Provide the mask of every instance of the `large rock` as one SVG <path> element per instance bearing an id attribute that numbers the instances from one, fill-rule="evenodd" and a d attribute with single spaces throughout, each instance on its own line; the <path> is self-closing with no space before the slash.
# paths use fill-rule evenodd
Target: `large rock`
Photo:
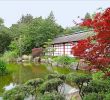
<path id="1" fill-rule="evenodd" d="M 29 56 L 25 55 L 23 55 L 22 58 L 24 60 L 29 60 Z"/>

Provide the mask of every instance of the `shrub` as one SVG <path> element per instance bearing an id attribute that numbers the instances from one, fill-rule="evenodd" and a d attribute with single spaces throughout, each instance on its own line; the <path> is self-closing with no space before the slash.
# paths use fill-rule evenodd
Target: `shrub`
<path id="1" fill-rule="evenodd" d="M 73 62 L 78 61 L 76 59 L 65 55 L 57 57 L 54 59 L 58 64 L 59 64 L 63 66 L 63 67 L 68 66 Z"/>
<path id="2" fill-rule="evenodd" d="M 93 73 L 92 76 L 93 80 L 103 80 L 104 76 L 103 78 L 104 74 L 104 73 L 100 71 L 99 72 Z"/>
<path id="3" fill-rule="evenodd" d="M 17 56 L 17 52 L 15 51 L 7 51 L 3 54 L 2 59 L 8 62 L 11 61 L 15 61 L 15 59 Z"/>
<path id="4" fill-rule="evenodd" d="M 67 75 L 67 80 L 70 81 L 74 82 L 77 86 L 79 89 L 79 93 L 82 98 L 84 94 L 83 91 L 82 91 L 84 86 L 88 86 L 89 83 L 91 79 L 91 75 L 82 73 L 71 73 Z"/>
<path id="5" fill-rule="evenodd" d="M 42 84 L 41 85 L 39 89 L 40 93 L 45 94 L 43 93 L 48 92 L 57 91 L 58 93 L 58 86 L 62 85 L 63 83 L 63 81 L 62 80 L 58 78 L 53 78 L 55 79 L 51 79 L 46 81 Z"/>
<path id="6" fill-rule="evenodd" d="M 35 78 L 37 79 L 32 79 L 27 81 L 27 82 L 23 85 L 32 86 L 33 90 L 33 95 L 37 93 L 36 92 L 37 87 L 40 87 L 38 86 L 44 82 L 44 80 L 40 78 Z"/>
<path id="7" fill-rule="evenodd" d="M 88 86 L 91 86 L 92 87 L 91 91 L 94 92 L 98 93 L 99 92 L 106 92 L 110 90 L 109 82 L 106 80 L 100 81 L 102 80 L 97 80 L 99 81 L 91 81 Z"/>
<path id="8" fill-rule="evenodd" d="M 110 93 L 108 93 L 107 95 L 106 93 L 104 100 L 110 100 Z"/>
<path id="9" fill-rule="evenodd" d="M 3 95 L 3 100 L 24 100 L 24 98 L 29 96 L 31 93 L 32 89 L 33 88 L 28 86 L 22 85 L 21 86 L 17 86 L 14 88 L 5 92 Z"/>
<path id="10" fill-rule="evenodd" d="M 96 93 L 89 93 L 88 95 L 84 96 L 83 100 L 100 100 L 98 98 L 98 94 Z"/>
<path id="11" fill-rule="evenodd" d="M 65 100 L 64 96 L 62 95 L 61 95 L 55 91 L 55 92 L 48 93 L 50 92 L 48 92 L 43 95 L 38 96 L 37 99 L 38 100 Z"/>
<path id="12" fill-rule="evenodd" d="M 104 98 L 104 95 L 105 93 L 110 91 L 110 89 L 109 82 L 105 80 L 101 81 L 102 80 L 98 80 L 96 81 L 93 80 L 91 81 L 90 82 L 87 86 L 83 86 L 82 90 L 84 95 L 88 95 L 90 93 L 97 93 L 99 97 L 98 96 L 98 100 L 104 100 L 101 98 Z"/>
<path id="13" fill-rule="evenodd" d="M 102 93 L 97 93 L 91 92 L 93 93 L 90 93 L 84 96 L 83 100 L 104 100 L 105 95 L 102 91 Z M 108 100 L 109 100 L 109 99 L 108 98 Z"/>
<path id="14" fill-rule="evenodd" d="M 64 81 L 65 81 L 66 77 L 66 76 L 62 74 L 56 74 L 58 73 L 55 74 L 51 74 L 47 75 L 47 79 L 59 78 L 60 79 Z"/>
<path id="15" fill-rule="evenodd" d="M 2 75 L 6 72 L 6 66 L 7 66 L 5 61 L 4 61 L 0 59 L 0 71 Z"/>
<path id="16" fill-rule="evenodd" d="M 34 87 L 38 86 L 38 85 L 43 83 L 43 79 L 39 78 L 35 78 L 37 79 L 32 79 L 27 81 L 25 84 L 26 85 L 33 86 Z"/>

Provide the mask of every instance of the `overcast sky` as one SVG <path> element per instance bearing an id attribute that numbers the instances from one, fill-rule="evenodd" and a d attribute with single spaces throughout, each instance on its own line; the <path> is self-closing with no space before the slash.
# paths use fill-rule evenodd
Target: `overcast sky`
<path id="1" fill-rule="evenodd" d="M 65 27 L 73 26 L 73 24 L 72 20 L 74 19 L 76 20 L 78 15 L 79 16 L 82 18 L 86 13 L 87 12 L 92 13 L 96 11 L 98 9 L 96 8 L 102 7 L 104 9 L 108 7 L 110 7 L 110 1 L 108 0 L 72 0 L 74 1 L 70 0 L 11 0 L 13 1 L 7 0 L 3 0 L 5 1 L 0 0 L 0 17 L 4 19 L 5 23 L 5 25 L 9 27 L 13 24 L 17 22 L 23 14 L 28 14 L 26 13 L 33 15 L 34 17 L 43 16 L 44 18 L 48 16 L 51 10 L 54 13 L 57 23 Z"/>

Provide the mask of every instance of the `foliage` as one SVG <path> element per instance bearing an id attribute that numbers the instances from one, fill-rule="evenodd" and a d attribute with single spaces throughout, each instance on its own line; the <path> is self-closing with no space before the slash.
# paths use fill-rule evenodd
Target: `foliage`
<path id="1" fill-rule="evenodd" d="M 4 26 L 2 26 L 4 25 L 0 26 L 0 54 L 3 54 L 6 50 L 10 49 L 8 47 L 10 43 L 12 38 L 11 38 L 10 34 L 10 30 Z"/>
<path id="2" fill-rule="evenodd" d="M 3 96 L 3 100 L 24 100 L 24 98 L 29 96 L 30 95 L 32 90 L 31 87 L 22 85 L 21 86 L 17 86 L 14 88 L 5 92 Z"/>
<path id="3" fill-rule="evenodd" d="M 0 26 L 3 25 L 4 21 L 1 17 L 0 20 Z"/>
<path id="4" fill-rule="evenodd" d="M 104 99 L 106 97 L 107 93 L 109 93 L 110 90 L 110 86 L 109 85 L 110 83 L 108 82 L 108 80 L 97 80 L 97 81 L 94 81 L 94 80 L 90 81 L 90 83 L 88 84 L 88 86 L 84 86 L 82 90 L 84 94 L 84 98 L 86 98 L 86 99 L 83 99 L 86 100 L 87 99 L 88 100 L 90 99 L 91 100 L 91 98 L 89 97 L 90 95 L 95 93 L 97 95 L 97 100 L 106 100 L 106 99 Z M 93 100 L 95 100 L 94 98 Z M 95 96 L 96 97 L 95 95 L 93 97 Z M 87 98 L 88 98 L 88 99 Z"/>
<path id="5" fill-rule="evenodd" d="M 61 77 L 59 78 L 52 77 L 50 78 L 49 76 L 48 80 L 45 80 L 44 82 L 44 80 L 40 78 L 32 79 L 28 81 L 22 85 L 17 86 L 14 88 L 10 90 L 6 91 L 5 92 L 3 96 L 3 99 L 5 100 L 9 99 L 7 100 L 25 100 L 23 99 L 30 96 L 30 95 L 35 97 L 35 99 L 40 100 L 64 100 L 64 99 L 63 95 L 58 94 L 60 93 L 58 89 L 58 87 L 62 85 L 63 84 L 63 80 L 61 80 L 63 76 L 57 75 Z"/>
<path id="6" fill-rule="evenodd" d="M 64 67 L 69 66 L 72 62 L 76 62 L 78 60 L 71 57 L 65 55 L 61 55 L 63 56 L 60 56 L 54 59 L 56 62 Z"/>
<path id="7" fill-rule="evenodd" d="M 87 85 L 89 86 L 84 86 L 83 88 L 83 92 L 86 94 L 94 92 L 97 93 L 105 92 L 104 93 L 109 91 L 110 89 L 109 90 L 110 86 L 109 88 L 109 82 L 105 80 L 101 81 L 103 80 L 93 81 L 94 80 L 90 81 L 91 82 Z"/>
<path id="8" fill-rule="evenodd" d="M 44 19 L 42 17 L 36 18 L 34 19 L 30 26 L 30 33 L 32 37 L 33 42 L 35 46 L 40 47 L 38 46 L 43 46 L 44 42 L 47 42 L 48 39 L 52 39 L 56 36 L 63 31 L 62 27 L 56 24 L 54 20 L 55 19 L 50 19 L 51 16 L 48 16 L 48 18 Z"/>
<path id="9" fill-rule="evenodd" d="M 55 51 L 52 47 L 52 40 L 50 39 L 48 39 L 48 41 L 44 43 L 44 47 L 43 45 L 44 49 L 44 52 L 47 57 L 48 55 L 48 58 L 52 56 L 54 51 Z"/>
<path id="10" fill-rule="evenodd" d="M 27 15 L 22 15 L 21 19 L 17 22 L 20 23 L 30 24 L 32 22 L 33 18 L 34 17 L 30 14 L 25 14 Z"/>
<path id="11" fill-rule="evenodd" d="M 17 56 L 17 55 L 16 51 L 6 51 L 1 58 L 7 62 L 11 61 L 15 61 L 15 59 Z"/>
<path id="12" fill-rule="evenodd" d="M 48 92 L 43 95 L 38 96 L 37 99 L 38 100 L 65 100 L 64 96 L 56 92 L 52 92 L 50 93 Z"/>
<path id="13" fill-rule="evenodd" d="M 10 29 L 12 34 L 11 34 L 13 38 L 13 40 L 10 45 L 9 47 L 11 51 L 15 51 L 18 55 L 22 55 L 22 53 L 26 52 L 28 44 L 29 45 L 31 45 L 26 43 L 30 42 L 31 43 L 30 37 L 27 35 L 29 32 L 29 25 L 27 25 L 23 23 L 20 24 L 16 24 L 12 25 Z"/>
<path id="14" fill-rule="evenodd" d="M 6 66 L 7 68 L 6 62 L 0 59 L 0 73 L 3 75 L 6 71 Z"/>
<path id="15" fill-rule="evenodd" d="M 96 93 L 89 93 L 88 95 L 84 96 L 83 100 L 101 100 L 103 99 L 99 99 L 99 95 Z"/>
<path id="16" fill-rule="evenodd" d="M 109 100 L 110 98 L 110 93 L 107 93 L 105 96 L 104 100 Z"/>
<path id="17" fill-rule="evenodd" d="M 34 87 L 36 90 L 36 87 L 43 83 L 43 79 L 37 78 L 36 79 L 32 79 L 26 82 L 25 85 Z"/>
<path id="18" fill-rule="evenodd" d="M 87 12 L 85 15 L 85 18 L 83 19 L 91 19 L 91 17 L 90 13 Z"/>
<path id="19" fill-rule="evenodd" d="M 49 39 L 53 39 L 54 37 L 62 32 L 63 32 L 63 28 L 56 23 L 54 17 L 54 16 L 51 11 L 51 13 L 47 18 L 43 19 L 42 17 L 34 18 L 29 14 L 28 13 L 25 17 L 24 14 L 17 24 L 13 24 L 10 28 L 12 37 L 13 37 L 13 41 L 11 42 L 10 49 L 15 51 L 21 56 L 23 54 L 27 54 L 31 53 L 32 48 L 39 47 L 43 46 L 48 40 Z"/>
<path id="20" fill-rule="evenodd" d="M 95 81 L 99 80 L 103 80 L 104 78 L 104 73 L 100 71 L 93 73 L 92 76 L 93 80 L 97 80 Z"/>
<path id="21" fill-rule="evenodd" d="M 41 85 L 39 89 L 40 93 L 45 94 L 43 93 L 48 92 L 57 91 L 58 93 L 58 86 L 62 85 L 63 83 L 64 82 L 60 79 L 56 78 L 52 79 L 46 81 L 42 84 Z"/>
<path id="22" fill-rule="evenodd" d="M 83 88 L 84 86 L 88 86 L 89 83 L 91 79 L 91 75 L 82 73 L 71 73 L 67 75 L 67 80 L 75 83 L 79 89 L 79 93 L 82 98 L 84 95 Z"/>
<path id="23" fill-rule="evenodd" d="M 84 61 L 88 63 L 89 70 L 90 69 L 95 69 L 100 70 L 104 72 L 106 76 L 109 76 L 110 74 L 109 70 L 110 64 L 110 36 L 110 8 L 107 8 L 104 12 L 100 13 L 97 13 L 94 18 L 95 19 L 88 19 L 83 21 L 82 26 L 92 27 L 94 28 L 94 32 L 98 33 L 97 34 L 93 36 L 83 40 L 81 40 L 76 44 L 74 44 L 73 48 L 72 48 L 74 56 L 78 56 L 76 57 L 86 60 Z"/>
<path id="24" fill-rule="evenodd" d="M 48 81 L 49 79 L 58 78 L 64 81 L 65 81 L 66 77 L 65 75 L 61 74 L 51 74 L 47 75 L 47 77 Z"/>
<path id="25" fill-rule="evenodd" d="M 69 34 L 74 33 L 72 34 L 76 33 L 83 32 L 91 30 L 91 28 L 89 27 L 83 27 L 76 25 L 77 26 L 69 27 L 65 28 L 63 34 L 61 35 L 67 34 Z"/>

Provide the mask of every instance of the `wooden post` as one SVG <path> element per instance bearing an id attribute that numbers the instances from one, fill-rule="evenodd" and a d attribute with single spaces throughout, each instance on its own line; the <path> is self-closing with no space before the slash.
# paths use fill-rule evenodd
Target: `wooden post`
<path id="1" fill-rule="evenodd" d="M 63 53 L 65 56 L 65 43 L 63 43 Z"/>

